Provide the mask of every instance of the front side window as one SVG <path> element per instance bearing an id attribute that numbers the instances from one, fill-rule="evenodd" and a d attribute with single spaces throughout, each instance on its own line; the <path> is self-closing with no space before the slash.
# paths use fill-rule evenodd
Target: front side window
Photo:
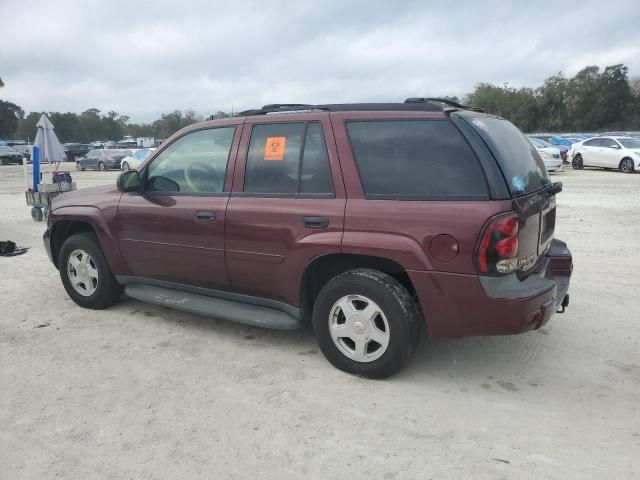
<path id="1" fill-rule="evenodd" d="M 384 196 L 393 196 L 397 198 L 450 198 L 454 197 L 471 198 L 487 198 L 488 191 L 484 174 L 479 163 L 471 149 L 454 125 L 450 121 L 434 120 L 392 120 L 388 121 L 353 121 L 346 124 L 365 195 L 369 197 Z"/>
<path id="2" fill-rule="evenodd" d="M 321 125 L 317 122 L 301 123 L 254 125 L 252 131 L 247 158 L 244 185 L 244 192 L 259 194 L 333 194 L 333 187 L 326 145 Z"/>
<path id="3" fill-rule="evenodd" d="M 225 127 L 191 132 L 176 140 L 157 156 L 148 167 L 146 175 L 146 191 L 154 191 L 189 193 L 217 193 L 223 191 L 229 155 L 236 127 Z"/>
<path id="4" fill-rule="evenodd" d="M 604 138 L 600 140 L 601 144 L 602 147 L 611 148 L 619 148 L 618 144 L 612 139 L 608 138 Z"/>

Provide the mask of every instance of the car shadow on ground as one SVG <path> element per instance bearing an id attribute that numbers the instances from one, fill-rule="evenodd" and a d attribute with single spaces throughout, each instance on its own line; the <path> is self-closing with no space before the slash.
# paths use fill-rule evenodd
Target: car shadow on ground
<path id="1" fill-rule="evenodd" d="M 453 384 L 458 380 L 487 389 L 501 387 L 506 390 L 516 391 L 520 388 L 515 379 L 536 386 L 536 359 L 543 346 L 548 330 L 544 328 L 521 335 L 476 337 L 441 340 L 428 339 L 423 331 L 417 351 L 408 366 L 388 381 L 402 383 L 421 383 L 438 380 Z M 217 342 L 227 342 L 259 349 L 288 350 L 291 355 L 310 355 L 323 367 L 332 368 L 323 356 L 316 343 L 311 326 L 298 330 L 287 331 L 266 329 L 193 314 L 142 302 L 123 296 L 121 301 L 112 308 L 120 313 L 135 317 L 135 321 L 147 320 L 185 326 L 189 333 L 207 337 Z"/>

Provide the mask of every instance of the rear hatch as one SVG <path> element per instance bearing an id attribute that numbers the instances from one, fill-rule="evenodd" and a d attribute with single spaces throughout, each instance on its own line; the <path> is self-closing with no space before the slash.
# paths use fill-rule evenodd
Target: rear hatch
<path id="1" fill-rule="evenodd" d="M 555 197 L 550 179 L 544 163 L 535 147 L 531 144 L 518 128 L 508 121 L 496 116 L 477 114 L 470 114 L 463 117 L 477 132 L 496 158 L 512 197 L 519 222 L 518 238 L 517 271 L 520 278 L 528 275 L 544 258 L 553 238 L 555 226 L 556 210 Z"/>

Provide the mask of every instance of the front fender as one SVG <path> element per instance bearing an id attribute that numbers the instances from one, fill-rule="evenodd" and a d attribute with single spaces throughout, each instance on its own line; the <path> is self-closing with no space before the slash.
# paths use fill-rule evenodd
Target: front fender
<path id="1" fill-rule="evenodd" d="M 127 275 L 128 271 L 120 253 L 117 237 L 112 228 L 113 221 L 117 210 L 116 205 L 101 209 L 95 206 L 86 206 L 73 205 L 59 207 L 52 211 L 49 216 L 49 226 L 51 241 L 55 238 L 55 233 L 56 229 L 61 227 L 70 228 L 71 224 L 76 223 L 83 223 L 92 227 L 96 234 L 102 250 L 113 274 L 116 275 Z M 51 246 L 53 261 L 57 260 L 57 256 L 59 248 L 52 244 Z"/>

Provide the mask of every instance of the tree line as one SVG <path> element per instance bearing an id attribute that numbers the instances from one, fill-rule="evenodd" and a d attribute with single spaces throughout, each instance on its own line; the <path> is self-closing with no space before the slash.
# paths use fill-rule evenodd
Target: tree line
<path id="1" fill-rule="evenodd" d="M 588 66 L 579 71 L 575 76 L 568 78 L 561 73 L 551 76 L 544 81 L 543 85 L 535 89 L 526 87 L 517 89 L 506 84 L 501 86 L 484 83 L 480 84 L 463 100 L 468 104 L 509 119 L 525 132 L 547 131 L 552 132 L 594 132 L 608 130 L 640 130 L 640 78 L 630 82 L 628 75 L 628 69 L 623 63 L 605 67 L 602 71 L 596 66 Z"/>
<path id="2" fill-rule="evenodd" d="M 629 81 L 628 67 L 622 64 L 608 66 L 602 70 L 595 66 L 587 66 L 569 79 L 560 73 L 547 78 L 539 88 L 515 88 L 509 85 L 478 84 L 472 92 L 462 98 L 463 103 L 482 108 L 486 111 L 509 119 L 525 132 L 545 131 L 560 132 L 593 132 L 607 130 L 640 130 L 640 80 Z M 79 114 L 70 112 L 31 112 L 27 114 L 17 105 L 0 99 L 0 139 L 34 140 L 36 124 L 42 113 L 47 113 L 61 141 L 87 143 L 98 140 L 118 140 L 127 134 L 135 137 L 148 136 L 163 140 L 182 127 L 204 120 L 202 116 L 191 110 L 166 113 L 152 123 L 131 123 L 128 116 L 112 111 L 104 113 L 94 107 Z M 224 118 L 231 115 L 219 110 L 213 118 Z M 455 96 L 450 99 L 460 101 Z"/>

